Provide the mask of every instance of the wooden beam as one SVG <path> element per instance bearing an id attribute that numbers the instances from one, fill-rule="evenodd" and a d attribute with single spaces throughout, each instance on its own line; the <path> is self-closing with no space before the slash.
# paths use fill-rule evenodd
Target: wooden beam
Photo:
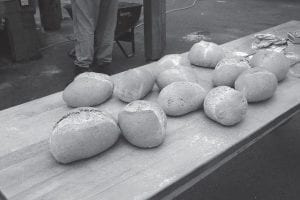
<path id="1" fill-rule="evenodd" d="M 145 52 L 145 56 L 147 60 L 158 60 L 163 54 L 165 48 L 166 42 L 166 0 L 144 0 L 144 36 Z"/>

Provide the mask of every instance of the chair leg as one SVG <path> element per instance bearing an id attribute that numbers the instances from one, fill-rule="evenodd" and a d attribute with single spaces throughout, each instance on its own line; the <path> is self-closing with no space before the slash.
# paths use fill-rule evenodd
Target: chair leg
<path id="1" fill-rule="evenodd" d="M 132 51 L 132 55 L 135 55 L 135 40 L 134 31 L 134 27 L 132 27 L 131 30 L 131 37 Z"/>
<path id="2" fill-rule="evenodd" d="M 116 42 L 119 47 L 124 55 L 128 58 L 130 58 L 134 56 L 134 54 L 130 53 L 132 54 L 128 54 L 121 44 L 117 39 Z"/>

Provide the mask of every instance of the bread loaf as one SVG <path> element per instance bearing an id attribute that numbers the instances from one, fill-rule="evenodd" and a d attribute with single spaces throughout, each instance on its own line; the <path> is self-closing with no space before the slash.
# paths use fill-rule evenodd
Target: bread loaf
<path id="1" fill-rule="evenodd" d="M 214 85 L 217 86 L 228 86 L 233 87 L 235 81 L 240 74 L 244 71 L 250 68 L 251 68 L 246 59 L 240 57 L 236 57 L 234 58 L 225 58 L 220 61 L 217 65 L 213 72 L 212 80 Z"/>
<path id="2" fill-rule="evenodd" d="M 182 65 L 183 64 L 183 60 L 181 55 L 177 54 L 168 54 L 170 55 L 166 55 L 159 60 L 157 64 L 163 68 L 169 69 L 179 65 Z"/>
<path id="3" fill-rule="evenodd" d="M 130 102 L 141 99 L 147 95 L 148 93 L 152 91 L 155 81 L 155 79 L 151 73 L 146 70 L 142 69 L 131 69 L 121 74 L 116 78 L 115 83 L 115 96 L 116 96 L 121 100 L 125 102 Z"/>
<path id="4" fill-rule="evenodd" d="M 202 106 L 206 93 L 205 89 L 198 84 L 197 83 L 187 82 L 174 82 L 162 89 L 158 97 L 158 101 L 160 105 L 168 116 L 178 116 L 183 115 L 196 110 L 200 108 Z"/>
<path id="5" fill-rule="evenodd" d="M 225 54 L 222 48 L 218 45 L 211 42 L 201 41 L 199 42 L 194 44 L 191 48 L 188 53 L 188 57 L 190 61 L 191 64 L 202 67 L 211 68 L 215 68 L 215 67 L 220 60 L 225 56 Z"/>
<path id="6" fill-rule="evenodd" d="M 235 89 L 241 91 L 246 97 L 248 102 L 257 102 L 269 99 L 273 96 L 276 90 L 277 86 L 277 81 L 276 76 L 272 73 L 262 68 L 256 67 L 247 70 L 240 75 L 235 82 Z"/>
<path id="7" fill-rule="evenodd" d="M 234 125 L 238 123 L 245 117 L 247 110 L 247 101 L 245 97 L 242 93 L 227 86 L 220 86 L 211 90 L 207 95 L 204 101 L 204 110 L 206 115 L 211 119 L 223 125 L 228 126 Z"/>
<path id="8" fill-rule="evenodd" d="M 265 69 L 268 71 L 273 73 L 276 77 L 278 81 L 280 81 L 284 80 L 289 70 L 290 66 L 290 62 L 288 58 L 282 53 L 277 52 L 273 51 L 264 50 L 260 50 L 255 54 L 253 56 L 250 60 L 250 65 L 254 67 L 260 67 Z"/>
<path id="9" fill-rule="evenodd" d="M 98 105 L 104 102 L 112 96 L 114 85 L 111 79 L 108 75 L 97 73 L 90 72 L 81 74 L 75 78 L 73 82 L 68 85 L 63 92 L 63 99 L 68 106 L 73 107 L 86 107 Z"/>
<path id="10" fill-rule="evenodd" d="M 168 54 L 170 55 L 166 55 L 156 62 L 155 62 L 151 68 L 151 71 L 154 77 L 156 77 L 162 72 L 169 69 L 179 68 L 183 66 L 189 66 L 190 64 L 190 63 L 186 56 L 185 56 L 178 54 Z"/>
<path id="11" fill-rule="evenodd" d="M 129 103 L 119 114 L 118 117 L 119 123 L 122 133 L 127 140 L 132 144 L 138 147 L 145 148 L 150 148 L 158 146 L 164 141 L 166 133 L 167 119 L 165 114 L 163 110 L 157 104 L 147 101 L 140 100 Z"/>
<path id="12" fill-rule="evenodd" d="M 197 83 L 197 77 L 195 72 L 192 68 L 186 67 L 182 67 L 178 68 L 170 69 L 164 71 L 159 74 L 156 80 L 156 82 L 159 88 L 162 89 L 168 85 L 174 82 L 182 81 L 186 81 L 193 82 Z"/>
<path id="13" fill-rule="evenodd" d="M 104 112 L 98 110 L 94 108 L 79 108 L 72 111 L 63 117 L 56 123 L 50 136 L 50 151 L 56 160 L 61 163 L 68 163 L 79 160 L 91 157 L 100 153 L 104 151 L 113 145 L 118 139 L 120 134 L 120 130 L 117 124 L 112 117 L 108 114 Z"/>

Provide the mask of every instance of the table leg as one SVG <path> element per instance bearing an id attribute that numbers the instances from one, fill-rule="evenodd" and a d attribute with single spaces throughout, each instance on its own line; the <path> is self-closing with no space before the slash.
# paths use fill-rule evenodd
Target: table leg
<path id="1" fill-rule="evenodd" d="M 144 32 L 145 56 L 147 60 L 158 60 L 163 54 L 165 48 L 166 42 L 166 0 L 144 0 Z"/>

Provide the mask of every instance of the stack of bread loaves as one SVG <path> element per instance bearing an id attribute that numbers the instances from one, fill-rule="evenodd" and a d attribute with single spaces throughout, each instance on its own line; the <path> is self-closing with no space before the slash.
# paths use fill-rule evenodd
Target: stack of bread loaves
<path id="1" fill-rule="evenodd" d="M 55 125 L 50 136 L 50 151 L 55 159 L 61 163 L 68 163 L 94 156 L 106 150 L 115 144 L 121 132 L 127 140 L 134 145 L 143 148 L 150 148 L 158 146 L 165 140 L 167 120 L 165 114 L 158 104 L 147 101 L 139 101 L 152 90 L 155 80 L 151 73 L 145 70 L 139 69 L 134 69 L 126 72 L 117 77 L 114 84 L 108 75 L 89 72 L 77 76 L 71 84 L 67 86 L 63 93 L 63 98 L 66 104 L 71 107 L 81 107 L 71 111 L 60 119 Z M 98 105 L 106 101 L 113 93 L 114 86 L 115 84 L 115 96 L 125 102 L 131 102 L 119 114 L 117 121 L 107 113 L 91 107 L 85 107 Z"/>
<path id="2" fill-rule="evenodd" d="M 290 62 L 288 58 L 282 53 L 266 50 L 259 50 L 250 60 L 250 64 L 253 68 L 245 70 L 236 80 L 234 85 L 236 89 L 242 92 L 246 97 L 249 102 L 258 102 L 263 101 L 269 99 L 274 95 L 277 88 L 278 83 L 284 80 L 287 76 L 290 66 Z"/>

